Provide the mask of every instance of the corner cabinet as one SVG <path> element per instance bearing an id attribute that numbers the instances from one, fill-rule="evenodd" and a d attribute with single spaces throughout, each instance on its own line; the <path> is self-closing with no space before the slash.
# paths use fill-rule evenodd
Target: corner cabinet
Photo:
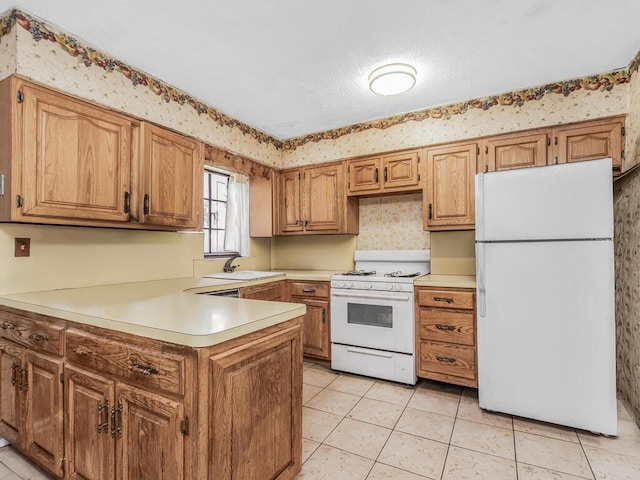
<path id="1" fill-rule="evenodd" d="M 421 190 L 420 175 L 419 170 L 420 150 L 409 150 L 409 151 L 393 153 L 373 157 L 345 160 L 348 178 L 347 191 L 348 196 L 361 196 L 413 192 Z"/>
<path id="2" fill-rule="evenodd" d="M 0 82 L 0 174 L 4 188 L 0 200 L 0 221 L 52 224 L 174 230 L 200 227 L 202 186 L 203 150 L 199 142 L 147 123 L 141 123 L 132 118 L 15 77 L 10 77 Z"/>
<path id="3" fill-rule="evenodd" d="M 426 162 L 424 166 L 426 182 L 423 199 L 424 230 L 466 230 L 474 228 L 475 217 L 474 178 L 476 171 L 477 159 L 480 149 L 478 143 L 461 143 L 423 149 Z"/>
<path id="4" fill-rule="evenodd" d="M 284 170 L 279 175 L 278 188 L 279 208 L 278 216 L 279 227 L 278 231 L 280 235 L 295 234 L 335 234 L 358 233 L 358 205 L 356 199 L 347 198 L 342 163 L 333 163 L 316 166 Z"/>
<path id="5" fill-rule="evenodd" d="M 416 369 L 418 377 L 425 378 L 477 388 L 477 357 L 475 291 L 471 289 L 424 287 L 416 287 L 415 296 L 416 300 Z"/>

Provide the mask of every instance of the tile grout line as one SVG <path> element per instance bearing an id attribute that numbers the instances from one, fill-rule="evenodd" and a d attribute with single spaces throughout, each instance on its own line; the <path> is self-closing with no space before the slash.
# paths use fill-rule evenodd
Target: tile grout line
<path id="1" fill-rule="evenodd" d="M 451 444 L 456 423 L 458 419 L 458 413 L 459 413 L 462 396 L 464 389 L 462 389 L 458 397 L 458 403 L 456 408 L 456 412 L 454 418 L 454 420 L 447 444 L 447 449 L 441 471 L 440 475 L 440 479 L 442 480 L 444 476 L 447 462 L 449 453 L 452 445 Z"/>
<path id="2" fill-rule="evenodd" d="M 578 441 L 580 445 L 582 451 L 584 455 L 592 475 L 593 479 L 598 480 L 596 475 L 594 471 L 586 451 L 582 442 L 582 440 L 576 430 L 576 436 L 578 437 Z"/>

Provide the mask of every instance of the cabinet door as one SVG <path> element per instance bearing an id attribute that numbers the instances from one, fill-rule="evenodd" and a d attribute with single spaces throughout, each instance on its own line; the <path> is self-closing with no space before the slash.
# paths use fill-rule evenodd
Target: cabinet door
<path id="1" fill-rule="evenodd" d="M 22 87 L 24 95 L 23 112 L 23 138 L 22 207 L 21 214 L 27 216 L 57 217 L 122 222 L 129 220 L 129 213 L 125 206 L 125 195 L 129 197 L 131 184 L 131 144 L 132 126 L 129 120 L 101 109 L 59 94 L 26 85 Z"/>
<path id="2" fill-rule="evenodd" d="M 381 157 L 373 157 L 356 160 L 350 160 L 346 162 L 348 177 L 348 186 L 347 195 L 355 195 L 376 193 L 380 191 L 382 187 L 382 182 L 380 181 Z"/>
<path id="3" fill-rule="evenodd" d="M 313 299 L 302 297 L 292 297 L 292 302 L 297 303 L 304 303 L 307 307 L 307 311 L 304 317 L 303 324 L 303 350 L 305 355 L 326 359 L 330 359 L 330 333 L 329 302 L 321 300 Z"/>
<path id="4" fill-rule="evenodd" d="M 202 144 L 194 140 L 144 122 L 141 126 L 142 137 L 141 172 L 142 184 L 142 212 L 139 218 L 145 223 L 186 228 L 199 228 L 202 219 L 204 155 Z"/>
<path id="5" fill-rule="evenodd" d="M 288 329 L 263 337 L 227 352 L 209 358 L 209 442 L 208 446 L 209 470 L 208 480 L 291 479 L 301 466 L 302 360 L 299 324 Z"/>
<path id="6" fill-rule="evenodd" d="M 485 166 L 484 171 L 498 171 L 537 166 L 542 166 L 547 164 L 547 141 L 548 137 L 547 133 L 536 133 L 528 134 L 506 135 L 487 139 L 485 143 Z"/>
<path id="7" fill-rule="evenodd" d="M 114 405 L 115 384 L 101 376 L 66 365 L 65 370 L 66 387 L 65 404 L 66 417 L 65 422 L 65 451 L 67 478 L 75 480 L 113 480 L 115 456 L 114 442 L 110 432 L 110 410 Z"/>
<path id="8" fill-rule="evenodd" d="M 0 436 L 15 444 L 19 439 L 22 432 L 22 409 L 20 401 L 22 388 L 22 360 L 23 348 L 0 338 Z"/>
<path id="9" fill-rule="evenodd" d="M 613 158 L 613 168 L 620 168 L 622 163 L 622 130 L 623 124 L 621 120 L 598 121 L 587 124 L 565 127 L 559 127 L 554 130 L 556 150 L 553 163 L 567 163 L 591 160 L 609 157 Z"/>
<path id="10" fill-rule="evenodd" d="M 182 480 L 184 476 L 184 435 L 181 430 L 181 423 L 184 418 L 184 408 L 182 403 L 123 384 L 116 384 L 116 397 L 118 401 L 116 417 L 116 480 Z"/>
<path id="11" fill-rule="evenodd" d="M 279 181 L 280 206 L 279 221 L 279 229 L 280 233 L 293 232 L 301 232 L 303 228 L 301 216 L 301 196 L 300 183 L 301 173 L 299 169 L 282 172 Z"/>
<path id="12" fill-rule="evenodd" d="M 455 230 L 472 229 L 474 225 L 474 176 L 476 172 L 476 166 L 478 147 L 476 143 L 471 143 L 425 149 L 427 160 L 426 166 L 427 185 L 423 203 L 424 224 L 426 230 Z"/>
<path id="13" fill-rule="evenodd" d="M 25 402 L 25 410 L 24 443 L 27 454 L 34 460 L 53 473 L 59 476 L 63 474 L 61 461 L 63 457 L 64 448 L 63 425 L 63 386 L 61 376 L 63 372 L 63 358 L 54 358 L 25 349 L 24 366 L 27 372 L 28 385 L 24 394 Z"/>
<path id="14" fill-rule="evenodd" d="M 410 152 L 399 153 L 392 155 L 383 156 L 383 190 L 388 192 L 397 191 L 407 191 L 419 189 L 419 173 L 418 169 L 419 159 L 419 155 L 418 151 L 408 151 Z"/>
<path id="15" fill-rule="evenodd" d="M 344 191 L 344 182 L 341 163 L 326 166 L 307 168 L 304 171 L 303 216 L 305 231 L 332 232 L 340 231 L 341 223 L 340 215 L 342 211 Z"/>

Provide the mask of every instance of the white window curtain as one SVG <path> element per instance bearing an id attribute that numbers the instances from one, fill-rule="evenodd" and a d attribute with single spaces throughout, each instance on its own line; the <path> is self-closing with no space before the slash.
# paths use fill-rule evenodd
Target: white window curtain
<path id="1" fill-rule="evenodd" d="M 228 185 L 227 196 L 227 206 L 225 230 L 224 247 L 225 251 L 232 251 L 237 252 L 244 257 L 249 256 L 249 179 L 246 175 L 234 173 L 230 176 Z"/>

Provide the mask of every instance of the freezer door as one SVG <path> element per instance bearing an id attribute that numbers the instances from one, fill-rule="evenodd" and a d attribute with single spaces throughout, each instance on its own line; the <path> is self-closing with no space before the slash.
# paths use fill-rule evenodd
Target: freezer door
<path id="1" fill-rule="evenodd" d="M 478 299 L 482 290 L 485 303 L 484 317 L 479 314 L 477 320 L 479 400 L 482 408 L 611 435 L 617 435 L 614 300 L 613 245 L 611 241 L 579 241 L 487 244 L 478 247 L 484 249 L 484 278 L 478 281 Z"/>
<path id="2" fill-rule="evenodd" d="M 561 239 L 613 238 L 613 202 L 611 168 L 611 158 L 601 160 L 488 173 L 476 175 L 476 241 L 493 241 Z"/>

